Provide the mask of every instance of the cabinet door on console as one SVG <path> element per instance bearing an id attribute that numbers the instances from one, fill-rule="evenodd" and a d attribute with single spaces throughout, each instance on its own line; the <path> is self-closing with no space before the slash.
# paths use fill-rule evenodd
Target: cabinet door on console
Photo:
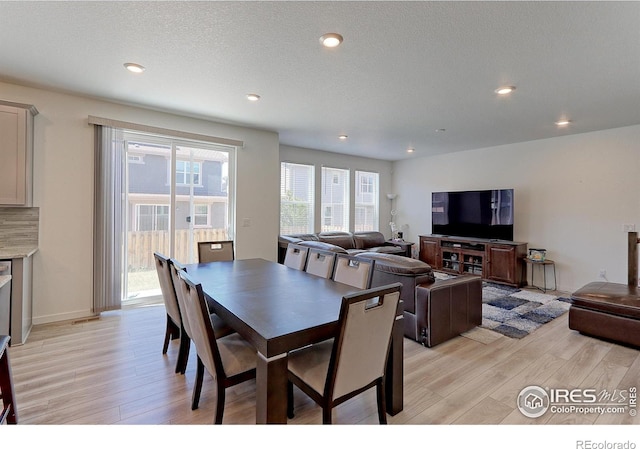
<path id="1" fill-rule="evenodd" d="M 488 263 L 488 268 L 487 279 L 513 284 L 517 284 L 520 280 L 516 278 L 516 266 L 517 262 L 516 257 L 516 248 L 512 246 L 500 246 L 492 245 L 487 247 Z"/>
<path id="2" fill-rule="evenodd" d="M 424 262 L 428 264 L 433 268 L 440 268 L 440 259 L 439 255 L 440 245 L 440 241 L 436 239 L 421 238 L 420 243 L 420 250 L 419 259 Z"/>

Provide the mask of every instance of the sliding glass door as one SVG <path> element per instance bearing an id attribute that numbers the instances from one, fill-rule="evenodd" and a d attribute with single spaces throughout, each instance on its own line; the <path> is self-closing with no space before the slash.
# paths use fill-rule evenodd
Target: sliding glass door
<path id="1" fill-rule="evenodd" d="M 124 247 L 123 300 L 160 296 L 160 289 L 154 264 L 153 253 L 157 251 L 184 264 L 197 262 L 197 242 L 208 240 L 227 240 L 233 238 L 232 197 L 233 147 L 190 141 L 184 141 L 141 133 L 125 132 L 126 169 L 124 178 L 125 188 Z"/>

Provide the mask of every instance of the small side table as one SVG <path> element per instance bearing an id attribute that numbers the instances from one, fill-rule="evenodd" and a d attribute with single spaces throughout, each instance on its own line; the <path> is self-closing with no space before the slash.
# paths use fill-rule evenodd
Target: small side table
<path id="1" fill-rule="evenodd" d="M 389 243 L 400 247 L 405 251 L 405 252 L 404 256 L 407 257 L 411 258 L 412 257 L 411 250 L 414 243 L 412 242 L 407 242 L 403 240 L 395 240 L 391 239 L 386 241 Z"/>
<path id="2" fill-rule="evenodd" d="M 531 282 L 529 285 L 540 290 L 545 293 L 549 290 L 556 290 L 557 286 L 555 264 L 554 260 L 546 259 L 543 261 L 538 261 L 527 258 L 523 258 L 526 264 L 531 266 Z M 534 275 L 534 267 L 541 267 L 543 276 L 543 287 L 537 286 L 533 283 Z M 546 278 L 547 266 L 551 266 L 553 272 L 554 284 L 552 289 L 547 289 L 547 282 Z"/>

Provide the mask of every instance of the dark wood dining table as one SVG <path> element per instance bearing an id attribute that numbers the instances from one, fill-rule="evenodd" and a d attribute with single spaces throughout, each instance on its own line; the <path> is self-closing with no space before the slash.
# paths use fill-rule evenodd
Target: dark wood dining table
<path id="1" fill-rule="evenodd" d="M 187 271 L 194 280 L 202 285 L 203 291 L 210 307 L 233 328 L 254 346 L 257 352 L 256 389 L 256 422 L 285 424 L 287 420 L 286 411 L 287 363 L 288 351 L 331 338 L 337 333 L 341 297 L 358 289 L 351 286 L 322 278 L 263 259 L 240 260 L 186 265 Z M 387 388 L 386 393 L 388 412 L 393 416 L 403 409 L 403 330 L 402 311 L 400 308 L 394 329 L 392 345 L 386 375 Z"/>

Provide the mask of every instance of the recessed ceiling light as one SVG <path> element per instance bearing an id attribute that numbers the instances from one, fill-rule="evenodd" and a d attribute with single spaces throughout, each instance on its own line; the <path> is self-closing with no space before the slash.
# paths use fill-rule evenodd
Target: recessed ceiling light
<path id="1" fill-rule="evenodd" d="M 340 135 L 337 137 L 341 140 L 345 140 L 349 137 L 347 135 L 343 134 L 341 135 Z"/>
<path id="2" fill-rule="evenodd" d="M 408 153 L 412 153 L 415 152 L 415 149 L 413 148 L 408 148 L 407 151 Z"/>
<path id="3" fill-rule="evenodd" d="M 133 63 L 126 63 L 125 62 L 124 67 L 131 72 L 136 73 L 141 73 L 145 71 L 145 67 L 139 64 Z"/>
<path id="4" fill-rule="evenodd" d="M 327 33 L 320 37 L 320 41 L 322 45 L 329 48 L 333 48 L 338 46 L 342 43 L 343 39 L 343 38 L 340 34 L 336 33 Z"/>
<path id="5" fill-rule="evenodd" d="M 562 120 L 557 121 L 554 123 L 558 126 L 566 126 L 570 124 L 571 122 L 570 120 L 564 119 Z"/>
<path id="6" fill-rule="evenodd" d="M 444 132 L 447 130 L 444 128 L 440 128 L 435 130 L 437 132 Z"/>
<path id="7" fill-rule="evenodd" d="M 496 93 L 500 95 L 506 95 L 511 93 L 517 88 L 514 86 L 502 86 L 495 90 L 495 94 Z"/>
<path id="8" fill-rule="evenodd" d="M 257 94 L 251 93 L 252 94 L 247 94 L 246 96 L 249 101 L 253 101 L 254 102 L 260 100 L 261 97 Z"/>

